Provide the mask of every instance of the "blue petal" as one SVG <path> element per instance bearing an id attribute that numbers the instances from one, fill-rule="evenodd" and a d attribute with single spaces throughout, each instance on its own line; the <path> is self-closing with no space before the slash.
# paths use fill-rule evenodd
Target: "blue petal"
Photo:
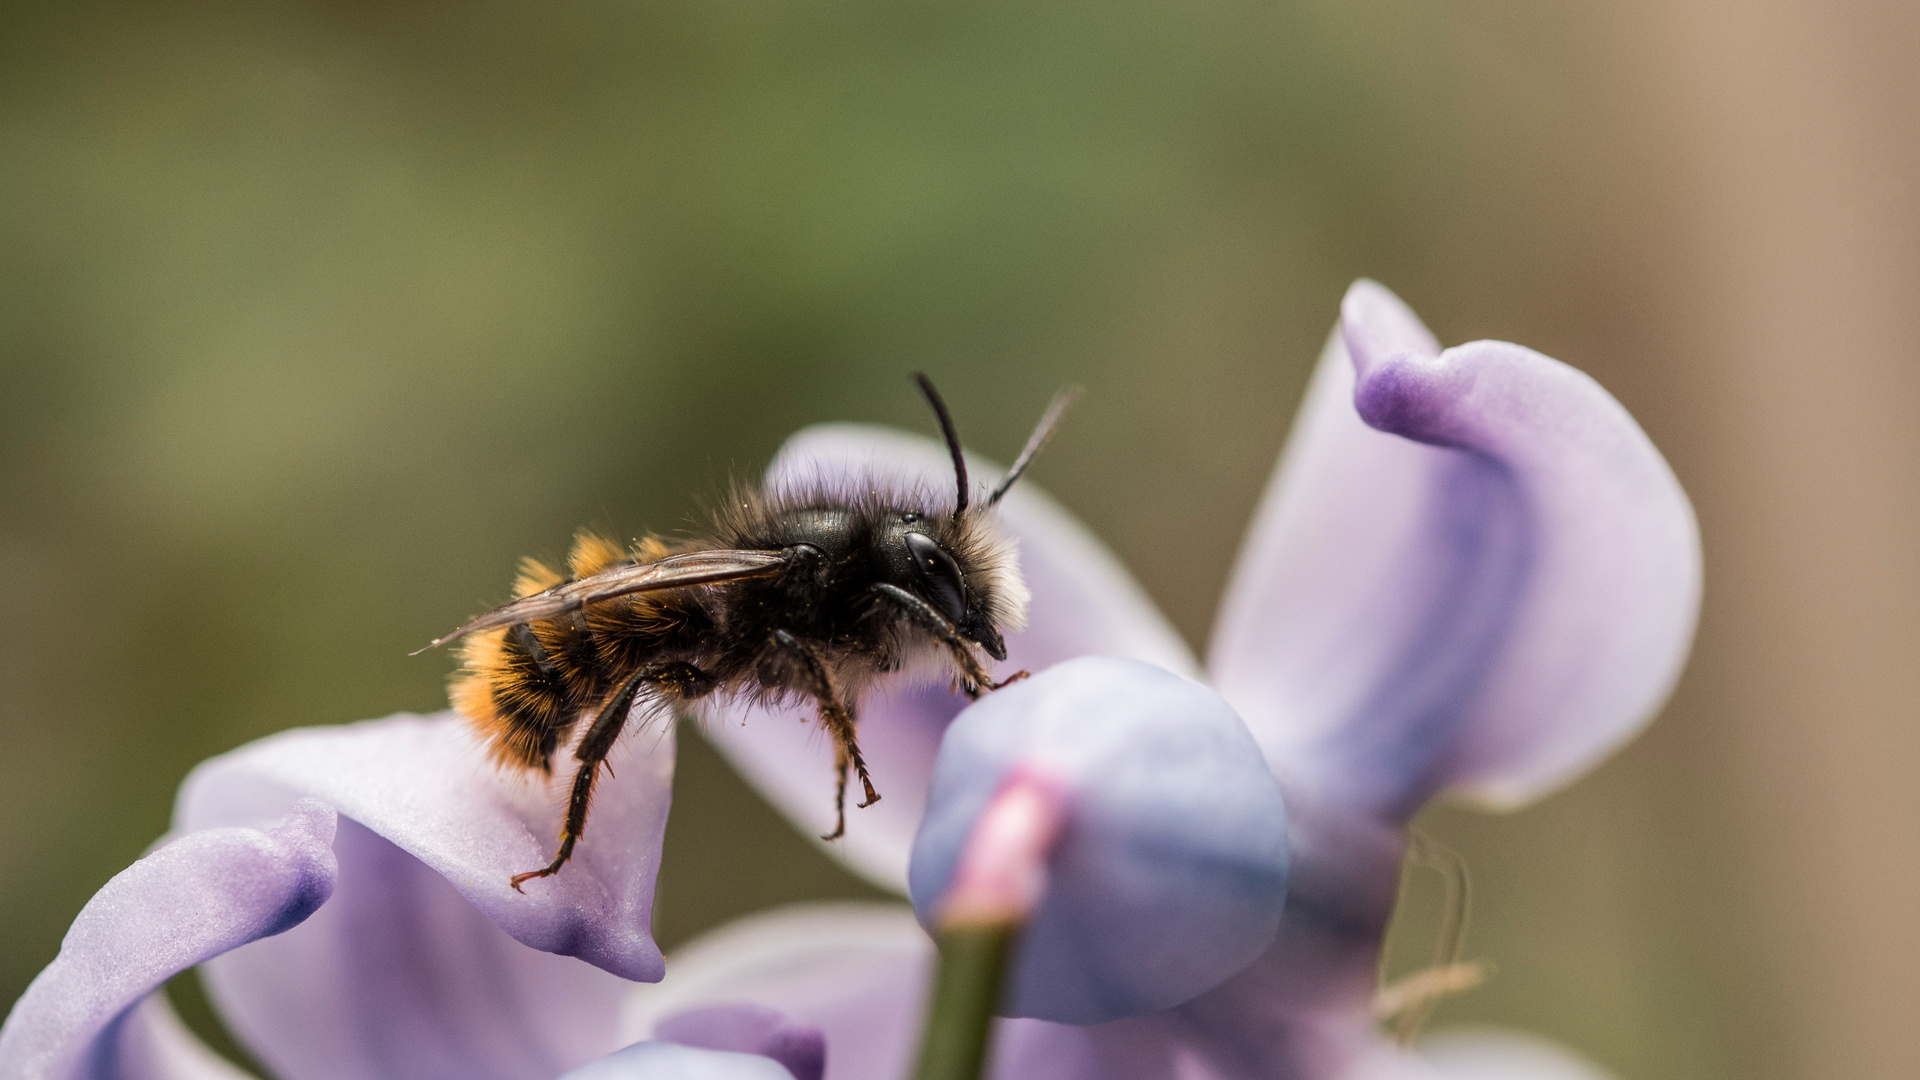
<path id="1" fill-rule="evenodd" d="M 1200 684 L 1139 661 L 1089 656 L 1067 662 L 983 699 L 959 715 L 944 737 L 909 874 L 916 914 L 929 925 L 974 822 L 1009 768 L 1034 763 L 1062 777 L 1070 791 L 1069 819 L 1050 860 L 1048 893 L 1022 937 L 1005 1013 L 1077 1023 L 1096 1023 L 1172 1006 L 1215 986 L 1254 960 L 1275 939 L 1287 878 L 1285 814 L 1279 789 L 1249 731 L 1222 698 Z"/>

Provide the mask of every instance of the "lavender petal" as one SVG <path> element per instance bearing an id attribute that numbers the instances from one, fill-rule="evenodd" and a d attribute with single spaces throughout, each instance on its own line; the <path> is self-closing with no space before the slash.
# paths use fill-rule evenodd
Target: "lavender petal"
<path id="1" fill-rule="evenodd" d="M 161 1004 L 141 1005 L 172 976 L 232 949 L 291 930 L 309 918 L 333 894 L 338 870 L 330 845 L 335 829 L 335 812 L 314 800 L 295 801 L 284 819 L 264 829 L 233 827 L 191 831 L 155 850 L 109 881 L 84 907 L 64 939 L 60 954 L 33 982 L 0 1028 L 0 1078 L 7 1080 L 140 1080 L 145 1077 L 216 1078 L 224 1076 L 220 1063 L 182 1031 Z"/>
<path id="2" fill-rule="evenodd" d="M 1210 665 L 1216 684 L 1247 720 L 1290 792 L 1400 820 L 1441 791 L 1494 806 L 1517 806 L 1564 783 L 1637 732 L 1666 699 L 1690 645 L 1700 589 L 1699 543 L 1691 508 L 1667 464 L 1625 410 L 1589 377 L 1515 344 L 1480 341 L 1442 352 L 1411 312 L 1385 289 L 1363 280 L 1347 294 L 1340 330 L 1322 358 L 1284 456 L 1241 554 L 1216 630 Z"/>
<path id="3" fill-rule="evenodd" d="M 266 739 L 200 766 L 183 787 L 175 817 L 182 827 L 253 820 L 300 795 L 323 799 L 342 813 L 334 846 L 341 871 L 333 902 L 296 931 L 222 956 L 207 965 L 208 988 L 238 1037 L 283 1080 L 461 1077 L 471 1080 L 543 1080 L 618 1048 L 617 1014 L 630 978 L 659 978 L 663 963 L 649 933 L 652 890 L 670 789 L 671 733 L 636 731 L 622 740 L 610 760 L 614 776 L 602 776 L 586 838 L 557 877 L 527 883 L 524 896 L 508 887 L 508 875 L 545 863 L 563 804 L 564 773 L 552 780 L 504 773 L 489 764 L 454 716 L 402 717 L 338 728 L 297 730 Z"/>

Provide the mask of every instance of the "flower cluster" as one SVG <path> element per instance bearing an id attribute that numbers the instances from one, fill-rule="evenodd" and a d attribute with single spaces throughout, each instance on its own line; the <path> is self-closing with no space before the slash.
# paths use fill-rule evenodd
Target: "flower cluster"
<path id="1" fill-rule="evenodd" d="M 665 962 L 647 930 L 670 792 L 672 733 L 631 736 L 616 752 L 589 831 L 565 873 L 515 894 L 508 875 L 544 860 L 559 792 L 492 769 L 449 715 L 286 732 L 203 764 L 181 788 L 173 839 L 106 884 L 0 1030 L 0 1080 L 224 1080 L 239 1075 L 187 1034 L 155 988 L 195 964 L 232 1031 L 280 1080 L 613 1080 L 626 1077 L 887 1080 L 905 1075 L 920 1025 L 933 948 L 927 934 L 982 815 L 1011 778 L 1040 776 L 1058 801 L 1043 893 L 1019 943 L 995 1040 L 992 1076 L 1025 1078 L 1571 1078 L 1592 1075 L 1565 1053 L 1517 1039 L 1454 1038 L 1405 1053 L 1376 1033 L 1368 1008 L 1411 815 L 1436 797 L 1515 807 L 1566 782 L 1634 734 L 1664 701 L 1690 645 L 1701 580 L 1697 534 L 1688 503 L 1663 459 L 1621 406 L 1582 373 L 1520 346 L 1484 340 L 1445 350 L 1390 292 L 1363 281 L 1350 290 L 1277 472 L 1246 539 L 1203 667 L 1099 542 L 1034 487 L 1015 489 L 1002 506 L 1033 594 L 1030 625 L 1009 639 L 1007 667 L 1037 674 L 969 707 L 945 686 L 909 686 L 865 705 L 861 739 L 887 800 L 851 816 L 838 850 L 862 874 L 911 898 L 912 906 L 813 905 L 764 914 L 715 931 Z M 708 718 L 713 737 L 742 773 L 807 832 L 824 832 L 830 755 L 803 715 L 722 706 Z M 799 433 L 772 464 L 770 480 L 873 477 L 909 482 L 943 474 L 944 451 L 926 441 L 874 428 L 824 427 Z"/>

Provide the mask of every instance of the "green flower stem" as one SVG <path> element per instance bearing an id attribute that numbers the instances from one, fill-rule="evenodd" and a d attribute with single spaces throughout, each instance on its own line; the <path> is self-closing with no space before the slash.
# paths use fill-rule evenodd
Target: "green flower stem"
<path id="1" fill-rule="evenodd" d="M 940 928 L 937 935 L 939 965 L 914 1080 L 979 1080 L 986 1060 L 992 1022 L 1005 977 L 1010 948 L 1018 927 L 1010 924 L 974 924 Z"/>

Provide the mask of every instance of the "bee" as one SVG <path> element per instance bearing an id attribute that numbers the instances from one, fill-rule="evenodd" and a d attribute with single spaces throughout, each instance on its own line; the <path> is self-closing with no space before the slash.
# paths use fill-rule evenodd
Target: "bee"
<path id="1" fill-rule="evenodd" d="M 584 725 L 573 747 L 574 773 L 557 849 L 547 866 L 511 877 L 512 887 L 559 872 L 582 838 L 599 769 L 632 716 L 665 717 L 716 694 L 763 705 L 810 699 L 836 751 L 836 827 L 824 840 L 844 835 L 848 776 L 858 779 L 866 807 L 880 800 L 857 740 L 857 703 L 880 679 L 906 669 L 944 664 L 960 690 L 972 698 L 1026 676 L 1024 671 L 995 682 L 978 655 L 1005 660 L 1004 633 L 1023 626 L 1028 595 L 1013 546 L 998 528 L 996 507 L 1043 447 L 1072 398 L 1071 388 L 1056 395 L 1013 465 L 981 503 L 972 502 L 963 451 L 950 415 L 930 379 L 916 375 L 951 455 L 956 491 L 952 507 L 930 505 L 929 496 L 875 480 L 830 489 L 816 482 L 761 491 L 739 486 L 697 537 L 675 541 L 649 535 L 626 547 L 590 532 L 577 535 L 564 574 L 529 558 L 523 562 L 511 602 L 481 615 L 419 651 L 460 640 L 463 669 L 451 683 L 450 698 L 503 767 L 551 773 L 557 751 Z"/>

